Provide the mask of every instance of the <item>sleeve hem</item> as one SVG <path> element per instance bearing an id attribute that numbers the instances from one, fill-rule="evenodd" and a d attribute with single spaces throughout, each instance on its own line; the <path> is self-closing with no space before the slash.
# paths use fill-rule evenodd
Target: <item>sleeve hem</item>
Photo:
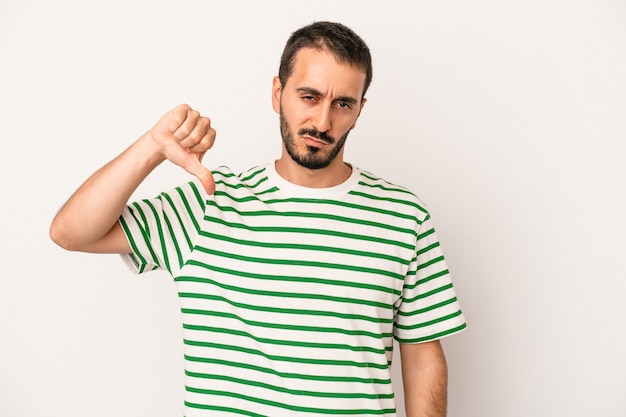
<path id="1" fill-rule="evenodd" d="M 448 337 L 461 332 L 467 328 L 467 323 L 463 322 L 462 324 L 454 328 L 443 331 L 429 335 L 421 337 L 415 338 L 407 338 L 401 337 L 394 335 L 394 339 L 399 343 L 411 344 L 415 344 L 438 340 Z"/>

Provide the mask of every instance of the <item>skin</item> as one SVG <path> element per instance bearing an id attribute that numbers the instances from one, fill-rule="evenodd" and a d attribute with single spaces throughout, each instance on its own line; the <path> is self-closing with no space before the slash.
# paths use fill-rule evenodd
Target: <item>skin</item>
<path id="1" fill-rule="evenodd" d="M 183 103 L 161 117 L 155 125 L 120 155 L 97 171 L 83 183 L 59 211 L 50 228 L 50 236 L 55 243 L 68 250 L 98 253 L 132 253 L 118 220 L 132 194 L 143 180 L 159 165 L 167 159 L 198 178 L 209 195 L 216 189 L 210 170 L 201 164 L 202 157 L 213 145 L 216 134 L 209 119 Z M 344 143 L 349 132 L 354 128 L 366 101 L 362 96 L 365 79 L 364 72 L 352 66 L 340 63 L 330 53 L 311 49 L 302 49 L 297 55 L 293 73 L 284 86 L 274 77 L 272 88 L 272 107 L 281 116 L 282 152 L 276 163 L 277 172 L 287 180 L 305 187 L 331 187 L 343 182 L 351 175 L 352 167 L 344 162 Z M 446 416 L 447 369 L 445 357 L 439 341 L 417 344 L 401 344 L 400 348 L 407 417 L 442 417 Z M 302 160 L 307 160 L 308 166 L 303 166 Z"/>
<path id="2" fill-rule="evenodd" d="M 178 106 L 167 113 L 147 132 L 117 157 L 97 171 L 83 183 L 58 212 L 50 228 L 50 237 L 57 244 L 67 250 L 97 253 L 131 253 L 130 247 L 125 237 L 118 220 L 131 195 L 150 172 L 167 159 L 200 179 L 207 193 L 212 193 L 215 188 L 213 178 L 209 170 L 201 164 L 201 159 L 214 142 L 216 133 L 210 126 L 210 120 L 184 104 Z"/>
<path id="3" fill-rule="evenodd" d="M 365 72 L 354 67 L 338 63 L 334 56 L 326 52 L 310 49 L 303 49 L 297 54 L 293 72 L 283 87 L 277 76 L 273 79 L 272 96 L 272 105 L 275 112 L 279 113 L 288 124 L 289 132 L 283 132 L 283 142 L 281 158 L 276 162 L 277 172 L 285 178 L 299 185 L 310 187 L 327 187 L 337 185 L 346 180 L 351 174 L 351 167 L 343 161 L 344 148 L 342 138 L 354 128 L 366 100 L 362 96 L 365 80 Z M 289 155 L 285 136 L 291 136 L 293 152 L 302 155 L 310 155 L 315 151 L 317 159 L 325 159 L 336 150 L 336 155 L 325 168 L 311 169 L 302 166 Z M 299 134 L 300 129 L 321 132 L 332 138 L 335 143 L 328 143 L 309 134 Z"/>
<path id="4" fill-rule="evenodd" d="M 447 391 L 448 375 L 447 364 L 442 346 L 438 340 L 417 344 L 400 344 L 400 348 L 406 417 L 445 417 L 447 413 Z"/>

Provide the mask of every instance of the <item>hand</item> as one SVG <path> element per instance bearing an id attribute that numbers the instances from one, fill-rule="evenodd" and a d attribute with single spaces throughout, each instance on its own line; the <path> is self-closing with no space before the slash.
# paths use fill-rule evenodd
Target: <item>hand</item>
<path id="1" fill-rule="evenodd" d="M 181 104 L 163 116 L 150 130 L 149 134 L 163 156 L 173 163 L 181 167 L 199 179 L 208 194 L 213 194 L 215 190 L 215 184 L 211 172 L 200 163 L 207 151 L 212 147 L 215 140 L 216 132 L 210 125 L 210 118 L 201 116 L 199 112 L 185 104 Z"/>

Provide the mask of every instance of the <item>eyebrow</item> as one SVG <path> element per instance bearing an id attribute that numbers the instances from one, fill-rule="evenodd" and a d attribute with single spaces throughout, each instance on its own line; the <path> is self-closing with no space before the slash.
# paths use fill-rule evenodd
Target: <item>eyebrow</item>
<path id="1" fill-rule="evenodd" d="M 310 87 L 301 87 L 296 89 L 297 92 L 302 93 L 308 94 L 316 96 L 325 96 L 322 93 L 314 88 Z M 352 97 L 348 96 L 340 96 L 334 99 L 337 101 L 340 101 L 355 105 L 358 104 L 358 100 Z"/>

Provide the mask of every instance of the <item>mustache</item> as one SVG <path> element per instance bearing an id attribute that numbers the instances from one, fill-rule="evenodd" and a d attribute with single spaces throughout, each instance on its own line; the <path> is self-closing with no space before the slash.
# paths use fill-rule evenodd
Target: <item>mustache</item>
<path id="1" fill-rule="evenodd" d="M 303 128 L 298 131 L 298 135 L 303 136 L 303 135 L 307 135 L 313 137 L 317 139 L 325 142 L 329 144 L 333 144 L 335 143 L 335 139 L 331 136 L 324 132 L 321 132 L 316 129 L 311 129 Z"/>

